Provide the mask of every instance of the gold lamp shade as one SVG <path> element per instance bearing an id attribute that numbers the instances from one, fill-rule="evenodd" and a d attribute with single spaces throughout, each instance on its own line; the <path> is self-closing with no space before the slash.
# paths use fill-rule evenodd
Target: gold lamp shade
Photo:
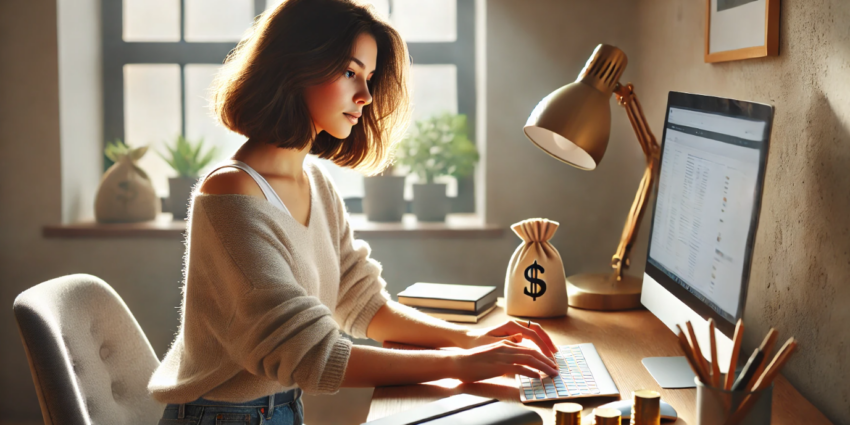
<path id="1" fill-rule="evenodd" d="M 524 128 L 525 135 L 541 149 L 558 160 L 585 170 L 594 170 L 603 157 L 607 147 L 611 123 L 609 100 L 627 64 L 627 57 L 620 49 L 609 45 L 598 45 L 576 81 L 554 91 L 539 102 L 530 115 Z"/>

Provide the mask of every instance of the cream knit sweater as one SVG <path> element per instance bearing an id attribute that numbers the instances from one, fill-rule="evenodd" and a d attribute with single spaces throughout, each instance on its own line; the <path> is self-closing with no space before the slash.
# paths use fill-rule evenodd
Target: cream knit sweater
<path id="1" fill-rule="evenodd" d="M 370 248 L 364 241 L 354 239 L 343 203 L 334 186 L 317 165 L 307 160 L 305 166 L 311 185 L 311 206 L 308 227 L 263 199 L 244 195 L 195 195 L 189 218 L 180 329 L 170 349 L 150 380 L 148 388 L 156 400 L 166 403 L 186 403 L 201 397 L 212 400 L 236 402 L 250 400 L 297 387 L 308 393 L 333 393 L 339 389 L 350 353 L 352 343 L 340 335 L 340 330 L 356 337 L 365 337 L 366 329 L 373 316 L 389 299 L 378 263 L 369 258 Z"/>

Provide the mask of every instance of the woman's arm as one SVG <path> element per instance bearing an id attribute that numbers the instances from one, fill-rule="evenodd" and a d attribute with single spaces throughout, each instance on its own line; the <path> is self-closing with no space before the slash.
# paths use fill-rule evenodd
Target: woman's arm
<path id="1" fill-rule="evenodd" d="M 395 302 L 390 301 L 380 308 L 368 325 L 367 336 L 371 339 L 382 342 L 391 341 L 426 347 L 453 347 L 470 348 L 494 343 L 506 339 L 517 342 L 523 339 L 528 339 L 535 343 L 545 355 L 551 357 L 557 349 L 549 337 L 538 324 L 534 324 L 530 327 L 511 321 L 490 329 L 471 331 L 464 327 L 435 318 Z"/>
<path id="2" fill-rule="evenodd" d="M 450 347 L 470 348 L 466 343 L 469 338 L 467 334 L 468 329 L 427 315 L 392 301 L 388 301 L 384 306 L 380 308 L 370 322 L 367 329 L 367 337 L 380 342 L 390 341 L 431 348 Z"/>
<path id="3" fill-rule="evenodd" d="M 558 373 L 556 364 L 536 350 L 522 346 L 507 340 L 467 350 L 397 350 L 353 345 L 341 387 L 370 387 L 413 384 L 448 378 L 455 378 L 465 382 L 473 382 L 508 374 L 516 374 L 539 379 L 539 371 L 552 376 Z"/>

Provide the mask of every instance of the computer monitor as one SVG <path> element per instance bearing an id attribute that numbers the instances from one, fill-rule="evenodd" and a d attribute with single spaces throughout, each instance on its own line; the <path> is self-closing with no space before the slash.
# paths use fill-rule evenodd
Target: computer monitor
<path id="1" fill-rule="evenodd" d="M 754 241 L 757 227 L 773 112 L 773 106 L 736 100 L 675 92 L 670 92 L 664 125 L 657 192 L 654 203 L 646 267 L 640 301 L 674 332 L 687 321 L 691 321 L 704 356 L 710 358 L 707 320 L 712 317 L 716 324 L 716 337 L 720 370 L 725 372 L 729 366 L 735 323 L 743 316 Z M 665 362 L 662 358 L 644 359 L 644 363 L 663 388 L 694 386 L 692 373 L 682 357 Z M 675 383 L 665 387 L 666 374 Z M 683 385 L 681 370 L 688 374 Z"/>

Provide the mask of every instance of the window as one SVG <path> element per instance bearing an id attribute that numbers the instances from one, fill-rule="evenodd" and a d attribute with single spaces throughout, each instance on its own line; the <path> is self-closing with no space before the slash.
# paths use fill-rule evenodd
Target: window
<path id="1" fill-rule="evenodd" d="M 208 108 L 208 90 L 215 74 L 226 56 L 237 44 L 258 14 L 279 4 L 281 0 L 104 0 L 102 4 L 103 33 L 104 135 L 106 141 L 121 139 L 134 146 L 149 145 L 151 149 L 139 164 L 149 173 L 160 196 L 167 196 L 167 178 L 175 174 L 158 155 L 181 134 L 192 140 L 202 139 L 218 147 L 222 159 L 232 154 L 246 139 L 217 125 Z M 468 114 L 471 140 L 475 138 L 475 83 L 474 0 L 367 0 L 396 27 L 408 43 L 412 59 L 413 118 L 418 119 L 443 111 Z M 355 199 L 363 196 L 362 175 L 324 161 L 344 198 Z M 450 185 L 449 193 L 453 196 L 454 186 Z"/>

